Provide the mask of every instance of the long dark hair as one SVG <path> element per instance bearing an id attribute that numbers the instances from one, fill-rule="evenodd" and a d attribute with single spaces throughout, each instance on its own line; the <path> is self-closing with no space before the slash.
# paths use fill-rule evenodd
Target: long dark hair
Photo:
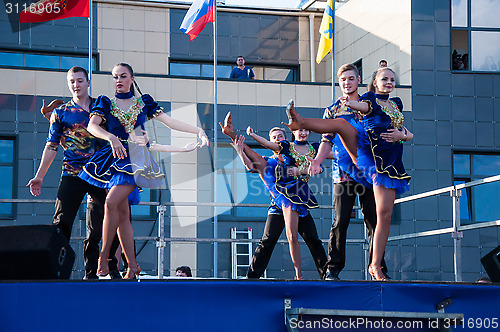
<path id="1" fill-rule="evenodd" d="M 133 68 L 127 63 L 124 63 L 122 62 L 115 65 L 114 68 L 120 66 L 124 67 L 128 70 L 131 77 L 135 77 L 134 76 Z M 134 79 L 133 83 L 130 88 L 130 92 L 135 96 L 135 89 L 136 88 L 139 94 L 142 95 L 142 93 L 140 89 L 138 84 L 135 79 Z M 133 87 L 135 86 L 135 88 Z"/>

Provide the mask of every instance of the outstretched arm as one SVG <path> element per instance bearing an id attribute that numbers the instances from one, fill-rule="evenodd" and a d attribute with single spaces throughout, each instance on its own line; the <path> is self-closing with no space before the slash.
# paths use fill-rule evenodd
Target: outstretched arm
<path id="1" fill-rule="evenodd" d="M 361 101 L 362 102 L 358 101 L 349 100 L 349 96 L 343 96 L 339 98 L 343 105 L 344 105 L 354 110 L 356 110 L 364 114 L 368 113 L 369 111 L 369 106 L 367 102 Z"/>
<path id="2" fill-rule="evenodd" d="M 42 156 L 42 160 L 35 177 L 30 180 L 26 186 L 30 188 L 30 191 L 33 196 L 39 196 L 41 192 L 42 182 L 43 184 L 43 179 L 47 172 L 57 153 L 57 151 L 50 148 L 46 145 L 43 152 Z"/>
<path id="3" fill-rule="evenodd" d="M 241 160 L 245 166 L 247 170 L 253 170 L 255 167 L 254 163 L 248 157 L 245 152 L 245 145 L 244 141 L 245 139 L 243 135 L 241 135 L 241 136 L 237 138 L 236 142 L 231 144 L 237 152 Z"/>
<path id="4" fill-rule="evenodd" d="M 278 153 L 280 151 L 280 147 L 279 144 L 271 142 L 264 138 L 254 133 L 253 129 L 249 126 L 247 128 L 247 135 L 251 137 L 260 144 L 264 147 L 274 151 Z"/>
<path id="5" fill-rule="evenodd" d="M 202 142 L 201 147 L 209 145 L 209 141 L 203 129 L 193 126 L 176 119 L 172 118 L 163 112 L 160 112 L 160 114 L 154 118 L 159 121 L 168 127 L 175 130 L 190 133 L 197 134 Z"/>
<path id="6" fill-rule="evenodd" d="M 195 150 L 201 144 L 198 142 L 192 142 L 194 143 L 189 143 L 187 144 L 183 147 L 178 147 L 170 145 L 154 144 L 150 147 L 150 151 L 165 152 L 189 152 Z"/>

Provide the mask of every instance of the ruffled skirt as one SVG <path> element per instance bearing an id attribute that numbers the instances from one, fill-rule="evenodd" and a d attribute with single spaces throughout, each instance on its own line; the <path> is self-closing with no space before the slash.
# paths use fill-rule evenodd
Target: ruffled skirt
<path id="1" fill-rule="evenodd" d="M 314 195 L 311 191 L 307 183 L 299 179 L 292 177 L 286 176 L 285 170 L 282 165 L 278 165 L 273 172 L 266 173 L 265 180 L 266 186 L 272 197 L 275 204 L 276 205 L 281 208 L 290 208 L 298 212 L 300 218 L 308 215 L 308 209 L 317 208 L 318 204 Z"/>
<path id="2" fill-rule="evenodd" d="M 358 182 L 367 185 L 371 188 L 372 185 L 381 186 L 391 189 L 395 189 L 397 194 L 401 194 L 409 190 L 410 186 L 409 182 L 411 178 L 406 172 L 402 162 L 403 146 L 400 142 L 392 143 L 382 139 L 375 133 L 366 131 L 361 123 L 355 124 L 350 122 L 358 132 L 358 140 L 357 161 L 355 166 L 347 152 L 340 143 L 340 139 L 336 136 L 334 142 L 336 147 L 341 146 L 338 150 L 338 163 L 340 168 L 349 174 L 349 176 Z"/>
<path id="3" fill-rule="evenodd" d="M 108 143 L 96 153 L 92 157 L 80 172 L 78 176 L 92 185 L 102 188 L 110 188 L 117 185 L 136 185 L 143 188 L 158 188 L 163 184 L 164 175 L 161 171 L 159 166 L 153 158 L 148 149 L 132 143 L 130 144 L 123 143 L 127 151 L 127 156 L 123 159 L 114 158 L 111 147 Z"/>

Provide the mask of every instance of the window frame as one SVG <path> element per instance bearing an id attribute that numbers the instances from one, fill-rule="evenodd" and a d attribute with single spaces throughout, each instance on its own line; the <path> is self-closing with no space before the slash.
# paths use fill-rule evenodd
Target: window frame
<path id="1" fill-rule="evenodd" d="M 450 67 L 452 73 L 493 73 L 500 73 L 500 67 L 497 71 L 475 70 L 471 70 L 472 64 L 472 32 L 496 32 L 500 33 L 500 26 L 496 28 L 476 27 L 472 27 L 472 9 L 471 0 L 462 0 L 466 1 L 467 11 L 467 22 L 465 27 L 461 26 L 453 26 L 452 2 L 450 0 L 450 11 L 449 15 L 450 19 L 450 48 L 451 52 L 450 57 Z M 454 31 L 467 31 L 467 42 L 468 65 L 468 69 L 461 70 L 453 69 L 453 40 L 452 36 Z"/>
<path id="2" fill-rule="evenodd" d="M 19 160 L 18 156 L 19 152 L 18 146 L 19 142 L 18 135 L 6 135 L 0 134 L 0 140 L 8 140 L 13 142 L 12 146 L 13 150 L 12 153 L 13 159 L 11 163 L 4 163 L 0 162 L 0 166 L 8 166 L 12 167 L 12 189 L 11 187 L 12 194 L 10 199 L 17 199 L 17 191 L 16 189 L 18 181 L 19 167 Z M 0 220 L 15 220 L 17 216 L 17 204 L 13 203 L 3 203 L 6 204 L 11 204 L 11 214 L 0 214 Z"/>
<path id="3" fill-rule="evenodd" d="M 486 151 L 475 151 L 453 150 L 452 153 L 452 167 L 453 183 L 458 182 L 464 182 L 466 183 L 482 179 L 483 179 L 492 175 L 476 175 L 474 165 L 474 156 L 480 156 L 478 155 L 487 156 L 495 156 L 499 157 L 500 153 L 496 152 Z M 462 224 L 472 224 L 480 222 L 484 222 L 484 220 L 477 220 L 476 217 L 475 200 L 476 202 L 476 194 L 474 190 L 475 187 L 469 187 L 465 189 L 468 198 L 467 203 L 460 199 L 460 206 L 462 207 L 463 204 L 467 204 L 467 209 L 468 215 L 465 219 L 461 212 L 460 218 Z M 461 173 L 456 173 L 454 159 L 455 155 L 467 155 L 469 158 L 469 174 Z"/>
<path id="4" fill-rule="evenodd" d="M 217 170 L 217 176 L 225 174 L 231 174 L 230 195 L 230 202 L 233 204 L 237 195 L 237 174 L 244 174 L 249 173 L 244 166 L 241 170 L 238 166 L 239 157 L 236 152 L 229 143 L 224 143 L 222 142 L 218 144 L 218 148 L 232 148 L 234 166 L 228 172 L 228 168 L 221 167 L 219 166 Z M 217 212 L 217 208 L 215 208 L 215 213 L 217 213 L 218 220 L 223 221 L 248 222 L 260 221 L 265 222 L 267 215 L 267 208 L 259 208 L 245 207 L 245 209 L 266 209 L 266 211 L 254 217 L 238 216 L 237 211 L 238 207 L 233 207 L 228 210 L 229 214 L 223 214 Z M 260 153 L 262 151 L 269 151 L 271 155 L 273 152 L 257 144 L 248 144 L 249 147 L 261 155 L 266 156 Z M 270 202 L 270 195 L 259 177 L 264 192 L 268 200 L 265 202 Z"/>

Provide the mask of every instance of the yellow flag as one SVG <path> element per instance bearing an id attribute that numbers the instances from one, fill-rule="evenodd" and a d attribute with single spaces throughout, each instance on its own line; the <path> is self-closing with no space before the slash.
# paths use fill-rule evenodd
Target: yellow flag
<path id="1" fill-rule="evenodd" d="M 322 60 L 328 53 L 332 51 L 333 39 L 333 12 L 334 14 L 333 5 L 333 0 L 327 0 L 327 6 L 325 9 L 321 24 L 319 31 L 321 36 L 317 54 L 316 62 L 319 64 Z"/>

